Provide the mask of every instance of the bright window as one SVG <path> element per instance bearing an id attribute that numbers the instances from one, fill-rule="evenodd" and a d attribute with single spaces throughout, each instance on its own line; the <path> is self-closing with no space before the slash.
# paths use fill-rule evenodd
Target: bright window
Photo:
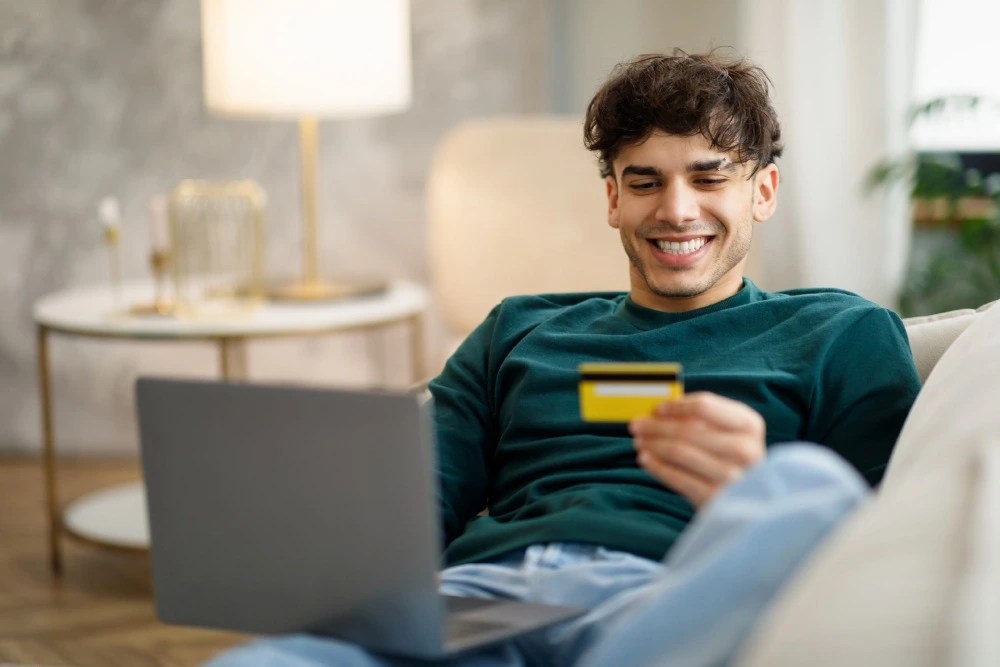
<path id="1" fill-rule="evenodd" d="M 911 130 L 911 142 L 919 151 L 1000 152 L 1000 71 L 997 58 L 998 35 L 997 28 L 1000 24 L 1000 3 L 996 0 L 920 0 L 914 70 L 913 104 L 922 104 L 932 99 L 950 96 L 976 96 L 984 100 L 977 109 L 954 109 L 918 121 Z"/>

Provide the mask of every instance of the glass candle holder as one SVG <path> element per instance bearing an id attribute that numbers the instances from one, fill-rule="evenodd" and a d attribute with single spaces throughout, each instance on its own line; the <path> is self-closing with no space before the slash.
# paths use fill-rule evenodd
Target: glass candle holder
<path id="1" fill-rule="evenodd" d="M 222 319 L 247 316 L 263 302 L 265 292 L 263 267 L 264 255 L 264 220 L 266 197 L 261 187 L 253 181 L 208 182 L 187 180 L 180 183 L 171 194 L 169 204 L 170 236 L 173 248 L 172 256 L 176 315 L 183 318 Z"/>

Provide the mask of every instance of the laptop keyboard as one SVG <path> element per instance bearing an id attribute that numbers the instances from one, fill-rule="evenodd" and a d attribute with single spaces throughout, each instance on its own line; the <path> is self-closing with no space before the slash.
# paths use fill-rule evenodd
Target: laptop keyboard
<path id="1" fill-rule="evenodd" d="M 463 597 L 459 596 L 443 595 L 445 601 L 447 614 L 452 614 L 469 612 L 486 607 L 494 606 L 505 601 L 487 598 Z"/>
<path id="2" fill-rule="evenodd" d="M 458 616 L 449 616 L 447 619 L 446 630 L 446 641 L 462 640 L 467 638 L 484 636 L 487 633 L 491 633 L 495 631 L 508 629 L 510 624 L 469 619 L 462 618 Z"/>
<path id="3" fill-rule="evenodd" d="M 479 618 L 471 618 L 462 615 L 478 610 L 503 604 L 505 600 L 450 596 L 444 596 L 447 612 L 447 619 L 446 636 L 448 641 L 461 640 L 468 637 L 477 637 L 487 633 L 506 629 L 511 626 L 507 623 L 490 621 Z"/>

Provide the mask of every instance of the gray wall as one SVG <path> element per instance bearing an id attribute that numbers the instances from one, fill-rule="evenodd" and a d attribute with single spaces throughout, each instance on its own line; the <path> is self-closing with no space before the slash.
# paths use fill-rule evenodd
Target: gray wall
<path id="1" fill-rule="evenodd" d="M 740 0 L 578 0 L 548 0 L 548 105 L 552 110 L 582 114 L 593 93 L 616 63 L 643 53 L 671 52 L 675 47 L 692 53 L 705 51 L 717 47 L 738 46 Z"/>
<path id="2" fill-rule="evenodd" d="M 269 194 L 269 266 L 274 270 L 298 265 L 297 133 L 293 123 L 225 120 L 208 116 L 202 107 L 198 0 L 0 0 L 0 424 L 0 448 L 37 449 L 40 434 L 31 307 L 35 299 L 54 290 L 107 280 L 107 260 L 94 207 L 104 195 L 118 195 L 123 207 L 123 272 L 126 277 L 145 276 L 149 237 L 145 209 L 149 196 L 167 191 L 181 178 L 255 178 Z M 445 130 L 464 118 L 492 113 L 541 111 L 545 103 L 543 74 L 545 7 L 534 0 L 412 0 L 414 103 L 408 112 L 393 117 L 321 124 L 321 209 L 325 263 L 331 267 L 372 270 L 393 277 L 424 279 L 423 186 L 433 147 Z M 130 384 L 138 371 L 210 376 L 216 372 L 216 357 L 209 346 L 69 340 L 61 337 L 53 347 L 57 433 L 61 451 L 135 451 Z M 358 336 L 252 345 L 250 357 L 251 377 L 357 384 L 381 379 L 365 356 L 383 349 L 378 343 L 368 348 Z"/>

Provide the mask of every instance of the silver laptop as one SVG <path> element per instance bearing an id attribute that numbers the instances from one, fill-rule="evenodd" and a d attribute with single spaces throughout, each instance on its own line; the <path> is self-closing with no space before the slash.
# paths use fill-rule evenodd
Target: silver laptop
<path id="1" fill-rule="evenodd" d="M 136 385 L 142 460 L 148 504 L 156 610 L 163 622 L 267 634 L 305 632 L 345 639 L 376 651 L 425 658 L 437 658 L 496 642 L 573 617 L 584 610 L 511 601 L 448 598 L 437 593 L 436 574 L 440 564 L 440 536 L 429 419 L 414 394 L 334 390 L 141 378 Z"/>

